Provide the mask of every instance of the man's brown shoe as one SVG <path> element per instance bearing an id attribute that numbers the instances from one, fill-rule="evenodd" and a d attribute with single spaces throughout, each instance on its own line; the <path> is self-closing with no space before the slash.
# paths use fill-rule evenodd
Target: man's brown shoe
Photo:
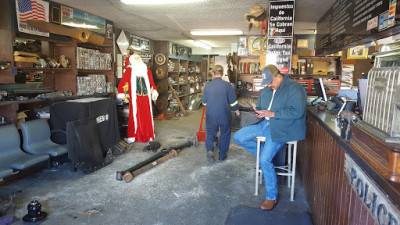
<path id="1" fill-rule="evenodd" d="M 272 200 L 266 199 L 261 206 L 261 209 L 266 210 L 272 210 L 277 203 L 277 200 Z"/>

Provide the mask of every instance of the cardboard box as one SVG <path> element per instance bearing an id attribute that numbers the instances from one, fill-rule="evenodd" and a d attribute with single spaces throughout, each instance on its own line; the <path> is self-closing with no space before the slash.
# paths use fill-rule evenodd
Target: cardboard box
<path id="1" fill-rule="evenodd" d="M 328 75 L 329 69 L 329 62 L 324 60 L 317 60 L 316 59 L 312 60 L 312 62 L 314 64 L 313 73 L 313 74 L 318 75 Z"/>
<path id="2" fill-rule="evenodd" d="M 17 62 L 25 62 L 36 63 L 37 61 L 37 57 L 27 56 L 14 56 L 14 61 Z"/>
<path id="3" fill-rule="evenodd" d="M 15 67 L 20 68 L 33 68 L 34 63 L 30 62 L 15 62 Z"/>

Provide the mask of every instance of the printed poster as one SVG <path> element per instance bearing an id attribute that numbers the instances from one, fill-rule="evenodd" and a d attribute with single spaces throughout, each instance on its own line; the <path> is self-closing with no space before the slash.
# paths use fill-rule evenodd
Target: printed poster
<path id="1" fill-rule="evenodd" d="M 106 23 L 105 19 L 78 10 L 65 6 L 61 6 L 62 15 L 61 16 L 61 24 L 64 25 L 73 27 L 84 28 L 96 33 L 101 34 L 105 34 L 106 32 Z"/>
<path id="2" fill-rule="evenodd" d="M 238 56 L 257 56 L 264 55 L 266 51 L 266 44 L 263 36 L 241 36 L 239 37 L 238 50 Z"/>
<path id="3" fill-rule="evenodd" d="M 239 37 L 238 54 L 238 56 L 247 56 L 249 52 L 248 53 L 248 48 L 247 37 L 241 36 L 243 37 Z"/>
<path id="4" fill-rule="evenodd" d="M 16 0 L 16 10 L 18 27 L 18 31 L 30 34 L 42 36 L 49 37 L 49 33 L 27 25 L 26 20 L 37 20 L 49 22 L 49 3 L 41 0 Z"/>
<path id="5" fill-rule="evenodd" d="M 266 47 L 264 37 L 263 37 L 252 36 L 248 38 L 248 46 L 249 54 L 252 55 L 264 55 L 266 50 Z"/>

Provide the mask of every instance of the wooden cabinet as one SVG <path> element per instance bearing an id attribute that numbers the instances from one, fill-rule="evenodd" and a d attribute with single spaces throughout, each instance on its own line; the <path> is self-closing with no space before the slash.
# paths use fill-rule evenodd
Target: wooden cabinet
<path id="1" fill-rule="evenodd" d="M 13 65 L 13 57 L 12 53 L 13 49 L 12 45 L 13 41 L 13 21 L 14 19 L 13 10 L 15 7 L 12 1 L 2 1 L 2 7 L 0 7 L 0 44 L 1 48 L 0 53 L 0 61 L 4 61 Z M 0 83 L 7 84 L 14 83 L 14 77 L 11 67 L 9 67 L 4 69 L 4 70 L 0 68 Z"/>

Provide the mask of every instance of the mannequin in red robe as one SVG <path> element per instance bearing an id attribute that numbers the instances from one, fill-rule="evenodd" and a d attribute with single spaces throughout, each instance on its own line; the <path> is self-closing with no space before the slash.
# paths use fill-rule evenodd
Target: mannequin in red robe
<path id="1" fill-rule="evenodd" d="M 158 97 L 157 89 L 154 83 L 152 73 L 143 62 L 140 56 L 136 54 L 133 54 L 125 60 L 125 72 L 118 86 L 118 98 L 124 98 L 124 86 L 128 84 L 129 102 L 129 118 L 127 134 L 125 139 L 127 143 L 154 141 L 154 127 L 151 100 L 156 101 Z"/>

